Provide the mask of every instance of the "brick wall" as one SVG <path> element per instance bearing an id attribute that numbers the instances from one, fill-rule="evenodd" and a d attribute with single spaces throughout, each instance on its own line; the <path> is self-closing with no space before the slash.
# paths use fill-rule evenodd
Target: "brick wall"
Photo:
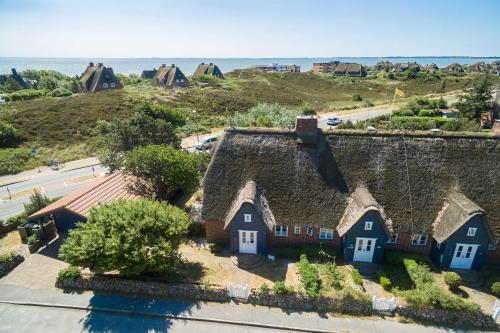
<path id="1" fill-rule="evenodd" d="M 205 224 L 206 233 L 206 237 L 208 242 L 224 243 L 229 243 L 229 231 L 228 229 L 224 230 L 224 222 L 222 221 L 206 221 Z"/>
<path id="2" fill-rule="evenodd" d="M 399 233 L 396 244 L 388 244 L 386 243 L 384 248 L 387 250 L 398 250 L 417 254 L 428 255 L 430 254 L 432 247 L 433 239 L 430 234 L 428 237 L 427 242 L 425 246 L 413 245 L 411 243 L 411 234 Z"/>
<path id="3" fill-rule="evenodd" d="M 493 251 L 488 250 L 486 253 L 486 259 L 485 259 L 487 264 L 491 264 L 496 266 L 500 265 L 500 245 L 497 245 L 496 249 L 497 250 Z"/>
<path id="4" fill-rule="evenodd" d="M 273 232 L 267 232 L 267 238 L 268 246 L 272 247 L 275 246 L 289 246 L 309 244 L 321 244 L 329 246 L 340 250 L 340 239 L 336 231 L 334 231 L 333 240 L 328 240 L 318 239 L 319 237 L 320 228 L 313 228 L 313 236 L 307 236 L 307 226 L 301 226 L 301 234 L 294 234 L 294 226 L 289 226 L 288 233 L 288 237 L 283 237 L 275 236 Z"/>

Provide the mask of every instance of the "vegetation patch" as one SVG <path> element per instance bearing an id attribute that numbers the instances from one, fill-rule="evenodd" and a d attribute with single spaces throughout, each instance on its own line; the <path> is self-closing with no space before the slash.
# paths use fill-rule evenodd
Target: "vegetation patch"
<path id="1" fill-rule="evenodd" d="M 319 273 L 317 267 L 309 262 L 306 255 L 302 254 L 298 265 L 299 269 L 300 278 L 302 286 L 308 295 L 315 298 L 319 298 L 320 294 L 320 282 Z"/>

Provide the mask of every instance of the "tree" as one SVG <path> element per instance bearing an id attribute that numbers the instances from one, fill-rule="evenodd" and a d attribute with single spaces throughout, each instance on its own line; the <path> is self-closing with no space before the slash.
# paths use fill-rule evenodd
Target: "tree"
<path id="1" fill-rule="evenodd" d="M 58 82 L 54 77 L 50 76 L 41 76 L 39 81 L 38 82 L 37 88 L 40 89 L 54 90 L 54 89 L 58 88 Z"/>
<path id="2" fill-rule="evenodd" d="M 140 194 L 153 197 L 164 200 L 169 198 L 175 192 L 181 190 L 188 190 L 197 185 L 199 178 L 200 161 L 196 155 L 183 150 L 179 150 L 170 146 L 154 145 L 149 145 L 144 147 L 139 147 L 128 153 L 125 158 L 123 164 L 125 173 L 135 176 L 136 180 L 133 185 L 134 189 Z"/>
<path id="3" fill-rule="evenodd" d="M 50 199 L 44 195 L 37 189 L 35 189 L 34 193 L 30 195 L 30 200 L 28 203 L 24 204 L 24 208 L 25 212 L 28 216 L 32 214 L 45 207 L 54 201 Z"/>
<path id="4" fill-rule="evenodd" d="M 121 275 L 135 275 L 168 273 L 173 271 L 180 258 L 178 250 L 180 244 L 187 231 L 190 222 L 186 213 L 180 209 L 162 202 L 144 199 L 132 200 L 120 199 L 91 210 L 87 222 L 77 224 L 77 228 L 70 231 L 69 235 L 61 247 L 59 256 L 65 261 L 72 265 L 87 268 L 101 273 L 118 270 Z"/>
<path id="5" fill-rule="evenodd" d="M 493 81 L 489 75 L 481 75 L 478 79 L 473 81 L 472 88 L 465 94 L 461 96 L 460 101 L 456 105 L 462 116 L 471 119 L 478 119 L 481 117 L 481 113 L 493 110 L 493 95 L 494 85 Z"/>
<path id="6" fill-rule="evenodd" d="M 12 147 L 16 145 L 17 143 L 16 129 L 11 125 L 0 122 L 0 148 Z"/>
<path id="7" fill-rule="evenodd" d="M 180 148 L 180 141 L 175 132 L 175 128 L 173 124 L 162 119 L 154 118 L 145 112 L 138 110 L 133 116 L 127 119 L 117 120 L 111 122 L 99 121 L 98 124 L 102 137 L 103 152 L 99 157 L 102 164 L 108 167 L 112 171 L 120 168 L 125 153 L 132 150 L 137 147 L 152 144 L 162 144 L 171 145 L 176 148 Z"/>

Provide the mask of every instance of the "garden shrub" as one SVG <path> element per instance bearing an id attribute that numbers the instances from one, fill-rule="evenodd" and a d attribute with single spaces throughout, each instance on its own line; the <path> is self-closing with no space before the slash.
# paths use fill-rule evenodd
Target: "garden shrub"
<path id="1" fill-rule="evenodd" d="M 414 254 L 398 251 L 386 251 L 384 254 L 384 259 L 385 263 L 392 265 L 403 265 L 404 261 L 404 259 L 412 259 L 416 261 L 418 263 L 430 264 L 431 262 L 430 258 L 426 256 Z"/>
<path id="2" fill-rule="evenodd" d="M 262 283 L 260 287 L 260 291 L 263 293 L 266 293 L 266 295 L 269 291 L 269 285 L 268 287 L 267 283 Z"/>
<path id="3" fill-rule="evenodd" d="M 431 284 L 433 281 L 433 277 L 428 266 L 424 264 L 419 264 L 413 259 L 404 259 L 403 262 L 412 281 L 417 288 L 419 288 L 427 284 Z"/>
<path id="4" fill-rule="evenodd" d="M 343 122 L 337 126 L 337 129 L 353 129 L 354 127 L 354 125 L 352 121 L 350 120 L 346 120 L 348 121 Z"/>
<path id="5" fill-rule="evenodd" d="M 318 271 L 317 267 L 309 263 L 306 255 L 302 254 L 300 257 L 300 261 L 298 265 L 301 283 L 307 294 L 312 297 L 318 298 L 320 295 L 319 291 L 320 289 L 320 280 Z"/>
<path id="6" fill-rule="evenodd" d="M 355 101 L 362 101 L 363 99 L 361 95 L 357 94 L 353 94 L 352 96 L 352 100 Z"/>
<path id="7" fill-rule="evenodd" d="M 0 175 L 20 173 L 24 169 L 25 165 L 31 157 L 31 150 L 27 148 L 7 148 L 3 149 L 0 149 Z"/>
<path id="8" fill-rule="evenodd" d="M 384 271 L 378 271 L 377 273 L 377 277 L 382 288 L 387 291 L 391 289 L 392 288 L 392 284 L 391 280 L 387 276 Z"/>
<path id="9" fill-rule="evenodd" d="M 28 245 L 33 245 L 37 243 L 38 241 L 38 236 L 35 234 L 31 234 L 33 235 L 28 236 L 26 239 Z"/>
<path id="10" fill-rule="evenodd" d="M 491 292 L 497 296 L 499 296 L 500 298 L 500 282 L 496 282 L 492 283 L 492 284 L 490 288 Z"/>
<path id="11" fill-rule="evenodd" d="M 465 118 L 462 118 L 458 119 L 451 119 L 442 125 L 440 129 L 444 130 L 445 131 L 466 131 L 475 132 L 480 131 L 480 127 L 478 123 L 476 121 L 467 119 Z"/>
<path id="12" fill-rule="evenodd" d="M 2 95 L 5 100 L 9 101 L 32 100 L 37 98 L 44 97 L 46 93 L 46 91 L 45 90 L 25 89 L 23 90 L 18 91 L 8 94 Z"/>
<path id="13" fill-rule="evenodd" d="M 444 275 L 444 281 L 449 288 L 451 290 L 455 290 L 459 288 L 462 282 L 462 278 L 455 272 L 446 272 Z"/>
<path id="14" fill-rule="evenodd" d="M 307 244 L 309 245 L 304 245 L 302 248 L 302 253 L 300 254 L 304 254 L 309 258 L 313 258 L 318 259 L 322 261 L 330 261 L 335 259 L 336 253 L 335 249 L 326 246 L 322 246 L 314 244 Z"/>
<path id="15" fill-rule="evenodd" d="M 423 109 L 418 112 L 418 117 L 436 117 L 440 116 L 440 114 L 439 110 L 431 109 Z"/>
<path id="16" fill-rule="evenodd" d="M 219 253 L 221 250 L 221 248 L 219 244 L 215 243 L 208 243 L 208 247 L 211 253 Z"/>
<path id="17" fill-rule="evenodd" d="M 14 147 L 18 142 L 17 136 L 16 134 L 16 130 L 12 125 L 1 122 L 0 123 L 0 148 Z"/>
<path id="18" fill-rule="evenodd" d="M 54 97 L 64 97 L 71 96 L 73 93 L 69 90 L 62 88 L 56 88 L 58 89 L 54 89 L 51 93 L 51 96 Z"/>
<path id="19" fill-rule="evenodd" d="M 363 284 L 363 280 L 361 276 L 361 275 L 357 269 L 353 269 L 351 272 L 351 277 L 353 281 L 356 285 L 362 286 Z"/>
<path id="20" fill-rule="evenodd" d="M 326 264 L 326 271 L 328 284 L 335 289 L 341 289 L 345 277 L 343 272 L 338 267 L 335 262 L 330 262 Z"/>
<path id="21" fill-rule="evenodd" d="M 277 281 L 273 286 L 273 290 L 275 294 L 293 294 L 294 291 L 293 286 L 288 286 L 282 281 Z"/>
<path id="22" fill-rule="evenodd" d="M 298 259 L 300 256 L 302 252 L 301 248 L 283 247 L 279 247 L 274 249 L 274 254 L 279 257 L 289 258 L 294 259 Z"/>
<path id="23" fill-rule="evenodd" d="M 81 274 L 80 268 L 76 266 L 70 266 L 60 270 L 58 273 L 58 277 L 59 279 L 70 278 L 76 278 L 80 276 Z"/>
<path id="24" fill-rule="evenodd" d="M 416 115 L 415 114 L 413 110 L 409 109 L 400 109 L 402 110 L 397 110 L 393 111 L 393 116 L 394 116 L 412 117 Z"/>
<path id="25" fill-rule="evenodd" d="M 11 259 L 11 258 L 15 256 L 15 253 L 14 252 L 10 252 L 8 253 L 0 254 L 0 263 L 2 263 L 6 262 Z"/>

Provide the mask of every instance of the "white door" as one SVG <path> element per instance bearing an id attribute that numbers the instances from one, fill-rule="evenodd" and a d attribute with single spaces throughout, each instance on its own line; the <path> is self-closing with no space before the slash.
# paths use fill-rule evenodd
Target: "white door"
<path id="1" fill-rule="evenodd" d="M 372 260 L 374 252 L 376 240 L 376 238 L 359 238 L 359 236 L 356 240 L 355 252 L 354 253 L 353 261 L 370 262 L 372 262 Z"/>
<path id="2" fill-rule="evenodd" d="M 239 252 L 242 253 L 249 253 L 256 254 L 257 252 L 257 232 L 255 231 L 251 231 L 239 230 Z"/>
<path id="3" fill-rule="evenodd" d="M 457 243 L 455 251 L 449 268 L 464 269 L 470 269 L 472 265 L 477 249 L 479 245 L 471 244 L 465 244 Z"/>

